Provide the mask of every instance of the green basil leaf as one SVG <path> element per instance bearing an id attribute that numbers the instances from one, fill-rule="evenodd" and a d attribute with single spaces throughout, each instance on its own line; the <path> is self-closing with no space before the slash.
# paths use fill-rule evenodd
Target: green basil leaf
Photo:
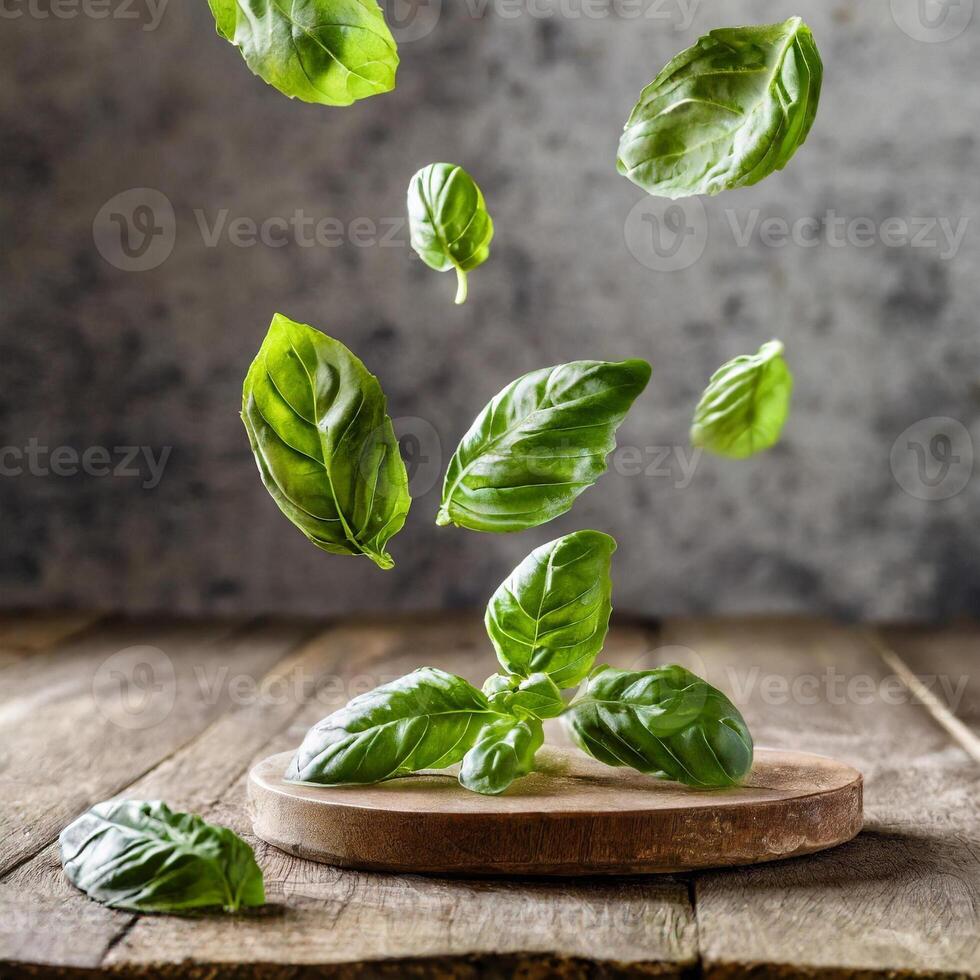
<path id="1" fill-rule="evenodd" d="M 476 743 L 465 755 L 459 775 L 459 782 L 467 789 L 485 795 L 497 795 L 505 791 L 514 781 L 532 770 L 536 753 L 543 743 L 543 730 L 540 720 L 530 718 L 522 720 L 507 718 L 486 726 L 481 733 Z"/>
<path id="2" fill-rule="evenodd" d="M 142 912 L 180 912 L 199 908 L 222 907 L 229 911 L 265 904 L 263 878 L 250 846 L 229 829 L 210 825 L 198 816 L 172 812 L 164 802 L 113 801 L 97 804 L 62 831 L 59 838 L 62 865 L 69 880 L 91 898 L 111 907 Z"/>
<path id="3" fill-rule="evenodd" d="M 394 89 L 398 60 L 397 47 L 376 0 L 209 0 L 219 35 L 238 47 L 250 70 L 285 95 L 310 103 L 340 106 Z"/>
<path id="4" fill-rule="evenodd" d="M 751 185 L 785 166 L 806 139 L 815 117 L 821 88 L 822 64 L 810 31 L 797 16 L 779 24 L 714 30 L 670 61 L 657 77 L 644 89 L 625 126 L 619 145 L 617 170 L 651 194 L 671 198 L 717 193 L 726 189 Z"/>
<path id="5" fill-rule="evenodd" d="M 734 458 L 746 458 L 777 443 L 789 414 L 793 385 L 793 378 L 782 356 L 784 347 L 778 340 L 763 345 L 757 354 L 740 356 L 722 366 L 713 376 L 697 407 L 691 432 L 692 444 L 719 455 Z"/>
<path id="6" fill-rule="evenodd" d="M 606 458 L 615 447 L 615 433 L 633 403 L 649 383 L 651 368 L 647 362 L 635 359 L 622 362 L 580 361 L 535 371 L 512 382 L 492 399 L 464 436 L 448 467 L 437 524 L 444 526 L 451 524 L 479 531 L 508 532 L 524 530 L 548 522 L 570 510 L 576 498 L 606 471 Z"/>
<path id="7" fill-rule="evenodd" d="M 491 709 L 486 697 L 465 680 L 434 668 L 423 668 L 353 699 L 349 704 L 312 727 L 287 770 L 286 779 L 331 785 L 373 783 L 425 769 L 441 769 L 460 762 L 487 724 L 500 720 L 501 715 Z"/>
<path id="8" fill-rule="evenodd" d="M 492 708 L 500 712 L 520 717 L 532 716 L 540 719 L 557 717 L 564 712 L 566 706 L 559 688 L 547 673 L 539 672 L 526 677 L 496 674 L 487 679 L 483 687 Z"/>
<path id="9" fill-rule="evenodd" d="M 682 667 L 674 665 L 637 672 L 597 667 L 562 719 L 579 747 L 600 761 L 611 766 L 627 766 L 649 774 L 696 786 L 724 786 L 736 784 L 750 771 L 753 757 L 753 740 L 741 715 L 725 695 Z"/>
<path id="10" fill-rule="evenodd" d="M 344 345 L 311 327 L 277 314 L 244 383 L 242 416 L 264 485 L 282 511 L 316 546 L 330 553 L 368 556 L 382 569 L 394 566 L 385 544 L 403 527 L 410 505 L 408 478 L 379 382 Z"/>
<path id="11" fill-rule="evenodd" d="M 596 531 L 587 530 L 573 533 L 535 549 L 498 588 L 488 603 L 485 620 L 487 630 L 501 664 L 509 673 L 527 677 L 539 672 L 547 673 L 559 688 L 573 687 L 586 677 L 603 646 L 611 613 L 611 558 L 617 547 L 614 538 Z"/>
<path id="12" fill-rule="evenodd" d="M 408 191 L 408 207 L 411 246 L 429 267 L 438 271 L 457 270 L 458 288 L 455 303 L 462 304 L 468 296 L 467 273 L 482 264 L 489 256 L 489 247 L 495 230 L 481 191 L 470 175 L 459 166 L 445 163 L 435 163 L 422 168 L 411 180 Z"/>

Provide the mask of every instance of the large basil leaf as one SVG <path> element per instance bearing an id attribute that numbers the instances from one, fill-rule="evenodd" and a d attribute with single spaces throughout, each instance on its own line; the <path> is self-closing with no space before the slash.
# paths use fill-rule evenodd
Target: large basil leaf
<path id="1" fill-rule="evenodd" d="M 811 34 L 798 16 L 779 24 L 714 30 L 670 61 L 657 77 L 644 89 L 627 122 L 619 143 L 617 170 L 651 194 L 672 198 L 715 193 L 725 189 L 750 185 L 785 166 L 806 138 L 815 118 L 821 88 L 822 64 Z"/>
<path id="2" fill-rule="evenodd" d="M 244 382 L 242 416 L 263 482 L 283 513 L 318 547 L 331 553 L 368 556 L 382 569 L 394 566 L 385 544 L 403 527 L 410 505 L 408 479 L 379 382 L 344 345 L 311 327 L 277 314 Z"/>
<path id="3" fill-rule="evenodd" d="M 459 782 L 467 789 L 485 795 L 497 795 L 505 791 L 514 780 L 532 771 L 535 754 L 544 742 L 541 721 L 531 718 L 522 719 L 507 718 L 486 726 L 481 733 L 475 745 L 465 754 L 459 776 Z"/>
<path id="4" fill-rule="evenodd" d="M 535 371 L 514 381 L 492 399 L 463 438 L 450 463 L 445 480 L 438 525 L 452 524 L 478 531 L 508 532 L 524 530 L 554 519 L 569 510 L 577 497 L 606 471 L 606 457 L 615 447 L 615 433 L 636 398 L 642 393 L 650 379 L 651 367 L 646 361 L 633 359 L 621 363 L 580 361 Z"/>
<path id="5" fill-rule="evenodd" d="M 265 903 L 263 878 L 250 846 L 229 829 L 210 825 L 198 816 L 173 812 L 162 802 L 112 801 L 97 804 L 61 832 L 59 839 L 62 865 L 69 880 L 90 897 L 111 907 L 143 912 L 179 912 L 199 908 L 222 907 L 229 911 Z"/>
<path id="6" fill-rule="evenodd" d="M 482 264 L 489 256 L 489 246 L 494 234 L 493 222 L 487 210 L 482 192 L 469 174 L 457 165 L 436 162 L 420 170 L 411 180 L 408 192 L 408 208 L 411 246 L 429 267 L 438 271 L 456 270 L 458 287 L 455 303 L 460 304 L 466 301 L 468 290 L 467 273 Z"/>
<path id="7" fill-rule="evenodd" d="M 737 783 L 750 771 L 753 757 L 753 740 L 741 715 L 725 695 L 682 667 L 673 665 L 646 671 L 633 672 L 598 666 L 562 718 L 577 744 L 586 752 L 607 765 L 632 767 L 642 772 L 696 786 L 725 786 Z"/>
<path id="8" fill-rule="evenodd" d="M 483 687 L 483 692 L 487 695 L 492 709 L 519 717 L 533 716 L 540 719 L 558 717 L 564 710 L 566 705 L 559 688 L 547 673 L 539 672 L 525 678 L 517 675 L 506 676 L 499 674 L 489 677 Z"/>
<path id="9" fill-rule="evenodd" d="M 284 94 L 311 103 L 339 106 L 392 90 L 399 61 L 396 44 L 376 0 L 209 0 L 219 35 L 239 48 L 250 70 Z"/>
<path id="10" fill-rule="evenodd" d="M 588 530 L 573 533 L 537 548 L 514 571 L 490 599 L 485 616 L 486 627 L 501 664 L 510 673 L 526 677 L 538 672 L 548 673 L 559 688 L 575 686 L 587 675 L 603 646 L 611 613 L 611 592 L 610 565 L 617 544 L 609 535 Z"/>
<path id="11" fill-rule="evenodd" d="M 771 447 L 778 441 L 789 414 L 793 385 L 793 378 L 782 356 L 784 348 L 781 342 L 772 341 L 763 345 L 757 354 L 739 356 L 722 366 L 713 376 L 697 407 L 691 432 L 692 444 L 716 454 L 733 458 L 744 458 Z"/>
<path id="12" fill-rule="evenodd" d="M 423 668 L 358 697 L 310 729 L 285 774 L 288 780 L 329 784 L 368 784 L 426 769 L 441 769 L 461 761 L 487 724 L 500 720 L 502 716 L 492 710 L 485 696 L 465 680 L 434 668 Z"/>

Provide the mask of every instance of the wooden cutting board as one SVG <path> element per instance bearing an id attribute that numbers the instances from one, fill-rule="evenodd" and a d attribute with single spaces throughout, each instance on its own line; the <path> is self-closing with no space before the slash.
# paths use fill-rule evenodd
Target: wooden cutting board
<path id="1" fill-rule="evenodd" d="M 416 873 L 563 875 L 660 873 L 763 862 L 816 852 L 852 839 L 862 828 L 862 776 L 856 769 L 828 758 L 796 752 L 757 749 L 754 768 L 744 786 L 723 790 L 700 790 L 654 779 L 626 769 L 611 769 L 575 751 L 544 747 L 537 756 L 541 770 L 521 779 L 500 797 L 485 797 L 462 790 L 453 774 L 425 773 L 370 786 L 326 787 L 285 782 L 282 778 L 292 753 L 273 755 L 257 765 L 249 775 L 250 809 L 257 837 L 293 855 L 342 867 Z"/>

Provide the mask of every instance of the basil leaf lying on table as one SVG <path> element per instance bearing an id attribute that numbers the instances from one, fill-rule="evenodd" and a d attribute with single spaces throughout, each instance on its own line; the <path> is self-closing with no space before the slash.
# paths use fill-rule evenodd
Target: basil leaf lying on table
<path id="1" fill-rule="evenodd" d="M 546 672 L 559 688 L 573 687 L 587 676 L 604 644 L 612 608 L 610 569 L 616 542 L 608 535 L 591 530 L 576 532 L 539 547 L 528 556 L 496 591 L 488 604 L 485 620 L 487 630 L 501 664 L 509 673 L 527 677 L 537 672 Z"/>
<path id="2" fill-rule="evenodd" d="M 396 44 L 376 0 L 209 0 L 219 35 L 238 47 L 250 70 L 284 94 L 309 103 L 340 106 L 394 89 L 399 61 Z"/>
<path id="3" fill-rule="evenodd" d="M 526 677 L 496 674 L 487 679 L 483 687 L 492 708 L 507 714 L 519 717 L 533 716 L 541 719 L 557 717 L 565 710 L 565 703 L 559 688 L 547 673 L 539 672 Z"/>
<path id="4" fill-rule="evenodd" d="M 633 672 L 598 666 L 562 717 L 570 734 L 583 750 L 608 766 L 629 766 L 641 772 L 695 786 L 719 787 L 736 784 L 751 770 L 754 742 L 741 715 L 725 695 L 680 666 L 668 666 L 651 670 Z"/>
<path id="5" fill-rule="evenodd" d="M 498 795 L 506 790 L 516 779 L 529 773 L 533 768 L 535 754 L 544 742 L 542 723 L 535 718 L 505 718 L 486 727 L 481 733 L 476 743 L 465 755 L 458 780 L 467 789 L 485 795 Z"/>
<path id="6" fill-rule="evenodd" d="M 464 436 L 448 467 L 437 524 L 444 526 L 451 524 L 479 531 L 506 532 L 521 531 L 547 522 L 570 510 L 576 498 L 606 471 L 606 458 L 615 447 L 615 434 L 633 403 L 649 383 L 651 368 L 647 362 L 635 359 L 622 362 L 579 361 L 532 372 L 511 383 L 492 399 Z"/>
<path id="7" fill-rule="evenodd" d="M 466 301 L 468 290 L 468 273 L 487 260 L 494 229 L 482 192 L 469 174 L 459 166 L 446 163 L 433 163 L 418 171 L 410 182 L 408 192 L 408 208 L 411 246 L 429 267 L 437 271 L 456 270 L 458 287 L 455 302 L 461 304 Z"/>
<path id="8" fill-rule="evenodd" d="M 265 904 L 263 878 L 250 846 L 229 829 L 210 825 L 198 816 L 173 812 L 162 802 L 110 801 L 96 805 L 61 832 L 59 840 L 62 866 L 68 879 L 91 898 L 113 908 L 144 912 L 180 912 L 202 908 L 222 907 L 228 911 Z"/>
<path id="9" fill-rule="evenodd" d="M 286 779 L 331 785 L 373 783 L 426 769 L 441 769 L 460 762 L 488 724 L 501 720 L 502 715 L 492 710 L 485 695 L 461 678 L 434 668 L 423 668 L 353 699 L 348 705 L 311 728 L 287 770 Z"/>
<path id="10" fill-rule="evenodd" d="M 410 505 L 408 478 L 379 382 L 344 345 L 311 327 L 277 314 L 244 382 L 242 416 L 263 482 L 284 515 L 321 549 L 331 553 L 368 556 L 383 570 L 395 564 L 385 549 L 388 541 L 403 527 Z"/>
<path id="11" fill-rule="evenodd" d="M 619 145 L 617 170 L 651 194 L 671 198 L 717 193 L 726 189 L 751 185 L 785 166 L 806 139 L 815 117 L 821 88 L 822 64 L 810 31 L 798 16 L 783 23 L 714 30 L 671 60 L 655 79 L 644 89 L 625 126 Z"/>
<path id="12" fill-rule="evenodd" d="M 778 340 L 763 345 L 757 354 L 739 356 L 723 365 L 713 376 L 697 407 L 691 432 L 692 444 L 719 455 L 734 458 L 746 458 L 777 443 L 789 414 L 793 385 L 793 378 L 782 356 L 785 347 Z"/>

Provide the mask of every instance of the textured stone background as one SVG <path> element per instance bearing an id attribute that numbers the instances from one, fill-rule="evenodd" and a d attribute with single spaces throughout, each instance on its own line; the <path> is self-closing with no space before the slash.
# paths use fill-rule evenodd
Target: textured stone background
<path id="1" fill-rule="evenodd" d="M 980 267 L 973 223 L 955 256 L 929 245 L 766 246 L 757 232 L 742 246 L 731 229 L 754 219 L 837 215 L 869 219 L 928 217 L 973 222 L 980 190 L 977 139 L 980 12 L 955 40 L 929 44 L 902 31 L 918 0 L 701 3 L 684 28 L 685 3 L 642 0 L 648 16 L 585 16 L 578 0 L 553 0 L 561 16 L 509 15 L 516 0 L 443 0 L 405 15 L 398 90 L 345 110 L 291 103 L 248 73 L 235 50 L 215 36 L 205 0 L 172 0 L 157 30 L 145 31 L 144 0 L 134 2 L 143 20 L 24 17 L 2 21 L 0 109 L 0 330 L 0 446 L 173 446 L 164 478 L 154 490 L 126 477 L 8 475 L 0 479 L 0 583 L 3 605 L 80 604 L 134 609 L 338 611 L 359 608 L 478 605 L 530 548 L 572 528 L 597 527 L 617 536 L 616 606 L 644 613 L 810 610 L 865 617 L 930 617 L 975 612 L 980 605 L 980 476 L 968 481 L 980 407 Z M 683 271 L 649 269 L 653 226 L 642 220 L 644 194 L 613 171 L 618 132 L 637 95 L 670 55 L 713 26 L 780 19 L 798 11 L 811 23 L 827 68 L 815 131 L 787 170 L 757 186 L 704 202 L 704 255 Z M 261 487 L 237 416 L 241 378 L 276 309 L 324 328 L 351 346 L 381 378 L 402 431 L 425 437 L 410 524 L 393 543 L 395 572 L 319 553 L 283 520 Z M 652 471 L 630 476 L 637 455 L 628 456 L 562 520 L 520 536 L 492 537 L 432 526 L 438 498 L 436 436 L 446 458 L 478 409 L 505 383 L 529 369 L 581 357 L 635 356 L 654 362 L 654 382 L 620 434 Z M 286 247 L 207 245 L 195 216 L 286 217 L 400 219 L 408 178 L 422 164 L 443 159 L 463 163 L 482 184 L 499 229 L 490 262 L 472 276 L 470 304 L 452 307 L 453 278 L 426 271 L 397 233 L 391 246 Z M 755 349 L 772 335 L 784 339 L 797 381 L 794 411 L 780 447 L 747 463 L 701 458 L 688 483 L 680 465 L 692 409 L 710 372 L 729 356 Z M 143 186 L 163 192 L 176 214 L 176 244 L 170 259 L 149 272 L 121 272 L 93 247 L 93 218 L 114 194 Z M 906 445 L 949 430 L 954 435 L 947 499 L 927 501 Z"/>

